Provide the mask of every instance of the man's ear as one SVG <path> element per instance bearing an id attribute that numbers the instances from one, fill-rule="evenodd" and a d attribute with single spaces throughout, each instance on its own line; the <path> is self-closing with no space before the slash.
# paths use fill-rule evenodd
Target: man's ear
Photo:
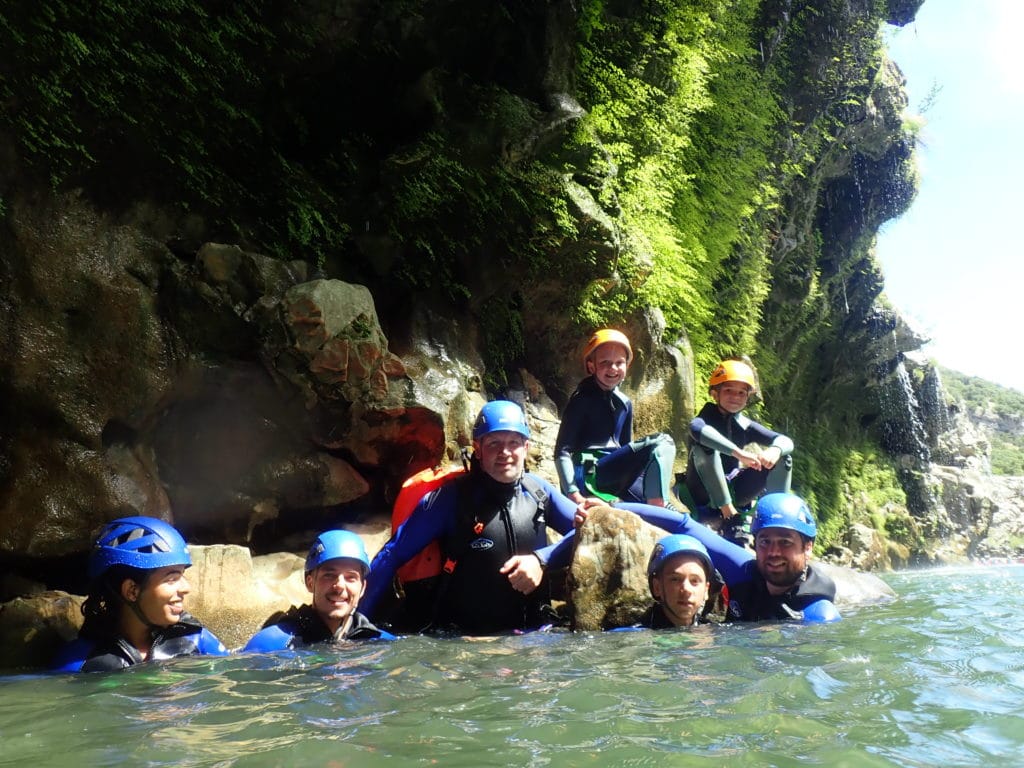
<path id="1" fill-rule="evenodd" d="M 589 375 L 593 375 L 596 370 L 593 360 L 588 358 L 585 362 L 585 366 L 586 370 Z"/>
<path id="2" fill-rule="evenodd" d="M 306 572 L 304 578 L 305 584 L 308 591 L 312 594 L 314 591 L 313 585 L 314 583 L 315 569 L 314 571 Z"/>
<path id="3" fill-rule="evenodd" d="M 660 602 L 662 599 L 662 586 L 659 579 L 655 576 L 650 579 L 650 589 L 656 601 Z"/>

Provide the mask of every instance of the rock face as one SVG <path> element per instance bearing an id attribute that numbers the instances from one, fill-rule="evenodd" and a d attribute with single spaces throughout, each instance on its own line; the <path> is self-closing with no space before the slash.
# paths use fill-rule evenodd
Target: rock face
<path id="1" fill-rule="evenodd" d="M 445 451 L 444 413 L 418 403 L 401 362 L 389 351 L 366 289 L 337 281 L 306 281 L 306 264 L 278 262 L 228 246 L 204 245 L 190 265 L 130 228 L 114 226 L 78 200 L 13 203 L 4 267 L 18 279 L 5 281 L 2 330 L 9 342 L 4 381 L 3 493 L 0 497 L 0 551 L 44 557 L 83 550 L 97 525 L 121 514 L 145 514 L 174 519 L 188 534 L 216 541 L 250 542 L 255 528 L 291 510 L 326 509 L 367 497 L 370 486 L 365 474 L 437 461 Z"/>
<path id="2" fill-rule="evenodd" d="M 6 251 L 3 297 L 2 333 L 9 342 L 2 406 L 8 427 L 0 444 L 4 482 L 0 500 L 0 552 L 46 558 L 85 550 L 92 530 L 113 517 L 137 513 L 172 519 L 192 540 L 274 547 L 273 538 L 328 525 L 342 508 L 382 513 L 395 486 L 412 472 L 456 455 L 458 446 L 470 444 L 469 426 L 486 398 L 481 390 L 482 364 L 474 355 L 472 340 L 424 310 L 404 360 L 390 350 L 367 289 L 337 280 L 309 279 L 305 262 L 280 262 L 227 245 L 205 244 L 189 261 L 130 228 L 115 225 L 75 198 L 12 201 Z M 679 353 L 644 354 L 662 363 L 637 370 L 638 410 L 652 423 L 675 411 L 685 372 L 676 362 Z M 538 428 L 534 455 L 537 466 L 550 466 L 558 411 L 538 380 L 525 371 L 511 395 L 525 404 Z M 637 348 L 655 350 L 663 328 L 637 322 Z M 578 354 L 571 355 L 572 377 L 580 375 Z"/>

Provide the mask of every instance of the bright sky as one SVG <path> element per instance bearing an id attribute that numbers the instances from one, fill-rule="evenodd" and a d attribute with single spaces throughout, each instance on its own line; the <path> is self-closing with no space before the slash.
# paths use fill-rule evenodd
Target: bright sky
<path id="1" fill-rule="evenodd" d="M 889 299 L 911 324 L 933 339 L 924 352 L 944 366 L 1024 391 L 1024 246 L 1016 227 L 1024 227 L 1024 150 L 1024 46 L 1020 40 L 1024 24 L 1024 0 L 925 0 L 914 22 L 902 28 L 888 27 L 889 54 L 906 75 L 911 114 L 922 114 L 926 122 L 916 155 L 921 177 L 919 194 L 906 215 L 883 226 L 877 246 Z M 938 88 L 932 107 L 924 108 L 927 95 Z"/>

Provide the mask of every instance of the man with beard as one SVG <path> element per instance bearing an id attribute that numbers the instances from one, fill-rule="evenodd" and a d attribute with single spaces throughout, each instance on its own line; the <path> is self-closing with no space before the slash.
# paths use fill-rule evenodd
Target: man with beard
<path id="1" fill-rule="evenodd" d="M 834 604 L 836 588 L 830 576 L 814 569 L 809 562 L 816 534 L 816 524 L 806 503 L 797 495 L 785 493 L 766 494 L 758 502 L 751 525 L 756 554 L 753 565 L 748 561 L 743 568 L 750 578 L 730 584 L 729 615 L 734 619 L 748 621 L 794 618 L 818 622 L 833 621 L 841 618 Z"/>
<path id="2" fill-rule="evenodd" d="M 692 536 L 706 546 L 715 567 L 721 572 L 729 591 L 729 619 L 744 621 L 797 619 L 811 622 L 828 622 L 841 618 L 834 604 L 836 588 L 832 579 L 808 563 L 818 529 L 806 503 L 794 493 L 768 493 L 758 500 L 751 526 L 756 554 L 726 540 L 713 531 L 690 518 L 648 505 L 624 504 L 620 506 L 633 512 L 649 523 L 670 532 Z"/>

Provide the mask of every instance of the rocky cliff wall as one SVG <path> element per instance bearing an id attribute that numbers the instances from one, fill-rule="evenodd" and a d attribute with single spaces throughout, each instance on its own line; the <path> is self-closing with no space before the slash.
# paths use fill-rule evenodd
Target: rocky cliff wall
<path id="1" fill-rule="evenodd" d="M 416 12 L 406 3 L 299 4 L 279 18 L 253 20 L 243 3 L 172 42 L 161 18 L 147 28 L 130 8 L 101 30 L 69 6 L 67 19 L 86 48 L 76 89 L 57 120 L 44 94 L 70 70 L 71 54 L 45 35 L 17 35 L 19 24 L 51 29 L 27 7 L 0 31 L 30 77 L 3 81 L 6 104 L 2 171 L 3 377 L 0 545 L 6 559 L 30 570 L 59 557 L 69 579 L 94 525 L 126 511 L 173 516 L 194 540 L 292 548 L 313 528 L 382 513 L 398 480 L 413 468 L 453 456 L 479 403 L 500 393 L 524 400 L 539 432 L 533 463 L 545 471 L 558 412 L 579 376 L 578 346 L 596 324 L 626 328 L 639 350 L 628 388 L 638 401 L 640 430 L 668 429 L 681 445 L 711 360 L 737 352 L 752 354 L 765 387 L 759 415 L 798 441 L 797 488 L 812 499 L 830 541 L 853 523 L 867 524 L 921 550 L 920 540 L 903 532 L 937 508 L 937 496 L 925 477 L 939 444 L 918 425 L 924 396 L 906 358 L 921 342 L 884 303 L 882 278 L 871 252 L 875 230 L 913 198 L 912 136 L 904 132 L 901 78 L 880 47 L 879 24 L 909 21 L 919 2 L 739 2 L 726 14 L 714 3 L 549 3 L 543 6 L 436 2 Z M 211 59 L 210 35 L 230 46 L 241 20 L 254 26 L 245 45 L 265 45 L 271 56 Z M 853 487 L 871 463 L 876 477 L 905 496 L 899 504 Z M 122 54 L 133 33 L 154 55 L 138 62 Z M 163 88 L 168 72 L 187 78 L 196 90 Z"/>

